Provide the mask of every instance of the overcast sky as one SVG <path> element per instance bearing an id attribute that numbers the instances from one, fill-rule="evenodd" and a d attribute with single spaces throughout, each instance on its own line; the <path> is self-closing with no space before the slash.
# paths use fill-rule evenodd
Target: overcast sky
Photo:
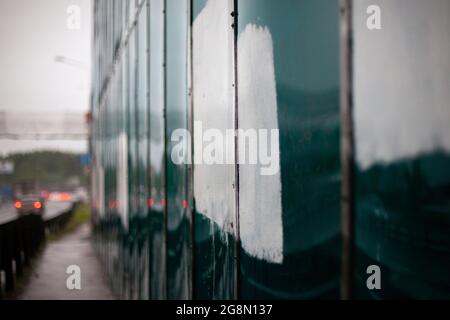
<path id="1" fill-rule="evenodd" d="M 13 112 L 31 112 L 35 113 L 86 112 L 88 108 L 89 95 L 91 16 L 91 5 L 90 0 L 0 0 L 0 111 Z M 66 141 L 19 141 L 0 140 L 0 154 L 33 148 L 44 149 L 49 148 L 81 152 L 86 150 L 86 142 Z M 78 5 L 81 10 L 81 20 L 80 29 L 74 30 L 69 29 L 67 23 L 69 16 L 66 9 L 72 5 Z M 57 55 L 79 61 L 86 65 L 85 69 L 54 61 Z"/>

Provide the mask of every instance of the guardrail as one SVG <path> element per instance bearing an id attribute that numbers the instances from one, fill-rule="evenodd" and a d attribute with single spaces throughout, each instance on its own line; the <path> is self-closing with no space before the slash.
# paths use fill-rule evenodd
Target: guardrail
<path id="1" fill-rule="evenodd" d="M 62 213 L 49 219 L 44 221 L 45 229 L 46 233 L 55 233 L 62 229 L 70 219 L 72 216 L 74 210 L 78 203 L 73 203 L 69 210 Z"/>
<path id="2" fill-rule="evenodd" d="M 63 228 L 65 224 L 69 221 L 77 204 L 75 202 L 69 209 L 45 221 L 38 215 L 26 215 L 0 225 L 0 299 L 4 298 L 7 293 L 11 293 L 15 288 L 16 282 L 23 274 L 24 268 L 30 264 L 31 259 L 37 252 L 45 240 L 46 233 L 54 233 Z"/>

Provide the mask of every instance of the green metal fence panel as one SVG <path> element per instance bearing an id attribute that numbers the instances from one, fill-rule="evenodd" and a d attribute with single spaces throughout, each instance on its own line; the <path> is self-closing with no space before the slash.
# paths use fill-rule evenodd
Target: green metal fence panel
<path id="1" fill-rule="evenodd" d="M 188 175 L 187 164 L 175 164 L 172 154 L 176 142 L 171 139 L 172 133 L 178 129 L 187 129 L 188 91 L 187 85 L 188 41 L 188 0 L 166 0 L 166 6 L 166 94 L 166 144 L 167 150 L 166 157 L 167 226 L 167 298 L 172 299 L 185 299 L 190 297 L 191 240 L 190 231 L 190 215 L 186 207 Z"/>
<path id="2" fill-rule="evenodd" d="M 129 36 L 127 49 L 129 56 L 128 80 L 129 82 L 128 89 L 129 93 L 128 100 L 127 116 L 128 136 L 128 185 L 129 217 L 128 221 L 129 225 L 127 241 L 129 259 L 128 264 L 128 271 L 126 274 L 126 281 L 129 285 L 128 293 L 130 298 L 133 299 L 137 297 L 137 281 L 136 277 L 137 255 L 137 233 L 138 199 L 137 195 L 138 179 L 138 164 L 137 117 L 137 53 L 137 34 L 136 29 L 132 29 Z"/>
<path id="3" fill-rule="evenodd" d="M 240 297 L 245 298 L 305 299 L 339 297 L 340 261 L 340 156 L 339 87 L 339 0 L 280 0 L 238 0 L 238 27 L 237 54 L 239 129 L 268 129 L 272 155 L 280 154 L 279 159 L 273 158 L 272 167 L 243 164 L 239 165 L 239 217 L 241 248 L 240 259 Z"/>
<path id="4" fill-rule="evenodd" d="M 150 5 L 150 109 L 150 179 L 150 196 L 148 200 L 148 204 L 150 208 L 150 230 L 149 237 L 150 263 L 149 270 L 150 299 L 164 299 L 166 296 L 166 243 L 165 220 L 165 204 L 166 200 L 165 187 L 165 125 L 164 118 L 165 98 L 164 87 L 165 80 L 164 66 L 165 62 L 164 51 L 165 0 L 151 0 Z"/>
<path id="5" fill-rule="evenodd" d="M 356 266 L 355 271 L 356 297 L 365 299 L 412 298 L 425 299 L 450 297 L 450 277 L 448 271 L 450 267 L 450 125 L 450 75 L 449 2 L 440 0 L 420 1 L 416 0 L 380 1 L 364 1 L 354 1 L 353 15 L 354 19 L 354 109 L 356 164 Z M 371 29 L 367 23 L 374 13 L 367 14 L 367 7 L 377 4 L 381 17 L 381 29 Z M 367 273 L 367 268 L 373 265 L 379 267 L 381 291 L 373 287 L 377 282 L 368 278 L 374 271 Z"/>
<path id="6" fill-rule="evenodd" d="M 235 200 L 235 163 L 227 164 L 220 163 L 212 164 L 203 162 L 194 165 L 193 189 L 195 208 L 195 220 L 194 285 L 194 296 L 198 299 L 233 299 L 235 289 L 235 243 L 234 239 L 236 207 Z M 192 31 L 193 101 L 193 136 L 203 139 L 203 132 L 212 129 L 224 136 L 227 130 L 233 130 L 235 126 L 234 63 L 233 64 L 234 50 L 233 31 L 231 19 L 233 8 L 232 1 L 209 0 L 211 1 L 195 0 L 193 4 L 194 17 Z M 194 143 L 194 159 L 203 157 L 203 150 Z M 234 135 L 228 147 L 234 151 Z M 194 138 L 196 144 L 200 140 Z"/>
<path id="7" fill-rule="evenodd" d="M 148 208 L 148 198 L 149 192 L 148 188 L 149 174 L 148 160 L 149 132 L 149 125 L 148 121 L 149 117 L 149 83 L 148 79 L 149 75 L 149 66 L 148 62 L 149 56 L 148 43 L 149 39 L 148 22 L 149 7 L 146 1 L 142 1 L 141 8 L 138 17 L 137 25 L 138 41 L 138 81 L 137 86 L 138 90 L 137 99 L 137 122 L 138 144 L 138 180 L 137 185 L 138 207 L 139 209 L 137 219 L 138 229 L 137 233 L 138 255 L 137 277 L 138 279 L 138 298 L 145 299 L 149 297 L 148 272 L 149 258 L 148 241 L 149 237 Z"/>

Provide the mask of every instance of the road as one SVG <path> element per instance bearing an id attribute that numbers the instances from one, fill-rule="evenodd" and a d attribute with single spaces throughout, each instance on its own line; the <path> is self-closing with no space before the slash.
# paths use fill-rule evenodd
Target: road
<path id="1" fill-rule="evenodd" d="M 47 201 L 43 217 L 46 221 L 64 212 L 69 210 L 72 205 L 72 202 L 48 201 Z M 14 207 L 12 202 L 6 203 L 0 206 L 0 224 L 6 223 L 17 218 L 17 213 Z"/>

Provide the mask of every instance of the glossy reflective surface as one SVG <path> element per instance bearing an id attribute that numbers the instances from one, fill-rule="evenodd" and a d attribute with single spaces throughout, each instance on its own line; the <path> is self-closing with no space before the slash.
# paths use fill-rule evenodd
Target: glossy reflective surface
<path id="1" fill-rule="evenodd" d="M 355 110 L 354 114 L 357 167 L 356 184 L 356 231 L 357 265 L 355 277 L 358 298 L 420 298 L 450 298 L 450 279 L 448 271 L 450 267 L 450 124 L 450 37 L 450 2 L 441 0 L 421 1 L 382 1 L 382 29 L 374 31 L 367 30 L 365 10 L 371 1 L 357 1 L 354 8 L 355 50 L 354 62 L 355 68 Z M 378 265 L 381 270 L 381 290 L 368 290 L 366 284 L 367 275 L 366 270 L 369 265 Z"/>
<path id="2" fill-rule="evenodd" d="M 166 107 L 166 141 L 167 151 L 166 155 L 167 229 L 167 298 L 172 299 L 187 299 L 190 294 L 191 241 L 190 228 L 190 216 L 185 205 L 187 198 L 188 173 L 186 164 L 177 165 L 171 158 L 172 150 L 175 144 L 171 138 L 173 130 L 187 128 L 188 114 L 187 82 L 188 16 L 188 4 L 186 0 L 166 0 Z"/>
<path id="3" fill-rule="evenodd" d="M 155 0 L 150 2 L 150 49 L 151 53 L 150 58 L 150 173 L 150 192 L 148 202 L 150 209 L 149 243 L 150 255 L 150 274 L 149 281 L 151 299 L 164 299 L 166 296 L 166 248 L 165 215 L 165 165 L 164 160 L 165 154 L 164 89 L 165 78 L 164 73 L 164 9 L 164 0 Z"/>
<path id="4" fill-rule="evenodd" d="M 195 271 L 194 296 L 199 299 L 230 299 L 234 297 L 235 281 L 234 241 L 235 227 L 235 165 L 213 164 L 203 164 L 194 164 L 195 242 L 194 265 Z M 192 28 L 193 80 L 193 120 L 202 126 L 194 126 L 193 134 L 201 137 L 203 131 L 210 129 L 216 129 L 224 136 L 227 129 L 234 129 L 234 93 L 233 86 L 234 82 L 233 45 L 231 18 L 232 7 L 229 1 L 213 1 L 195 0 L 193 4 L 194 19 Z M 203 150 L 194 147 L 194 158 L 203 156 Z M 235 148 L 233 143 L 230 147 Z"/>
<path id="5" fill-rule="evenodd" d="M 234 298 L 313 299 L 339 298 L 341 254 L 341 187 L 339 90 L 339 19 L 339 0 L 238 0 L 184 0 L 118 1 L 95 1 L 96 32 L 92 135 L 93 155 L 92 188 L 96 246 L 121 298 L 184 299 L 230 299 Z M 368 1 L 354 1 L 354 80 L 355 196 L 356 222 L 355 297 L 360 298 L 449 298 L 450 232 L 450 76 L 449 3 L 445 0 L 415 0 L 379 1 L 382 11 L 382 29 L 370 31 L 366 26 Z M 171 138 L 175 129 L 189 129 L 194 136 L 212 128 L 221 134 L 236 127 L 243 130 L 266 130 L 271 140 L 268 146 L 257 138 L 259 161 L 264 152 L 273 154 L 270 175 L 261 174 L 268 164 L 243 162 L 237 164 L 177 164 L 171 155 L 177 142 Z M 381 290 L 367 290 L 367 267 L 375 264 L 381 268 Z M 240 132 L 235 140 L 225 142 L 226 150 L 249 151 L 240 139 L 248 131 Z M 233 38 L 235 26 L 231 12 L 236 3 L 238 7 L 237 38 Z M 193 160 L 204 152 L 203 146 L 193 145 Z"/>
<path id="6" fill-rule="evenodd" d="M 148 204 L 149 187 L 148 189 L 149 175 L 149 168 L 148 164 L 149 154 L 149 127 L 148 123 L 149 117 L 149 84 L 148 80 L 149 76 L 149 67 L 148 20 L 149 6 L 145 5 L 141 10 L 138 16 L 137 34 L 138 38 L 138 53 L 137 60 L 138 66 L 137 73 L 137 122 L 138 156 L 137 191 L 137 204 L 138 208 L 137 223 L 137 249 L 138 253 L 137 260 L 137 286 L 138 298 L 143 299 L 148 299 L 149 295 L 148 281 L 149 263 L 149 249 L 148 245 L 149 233 L 149 224 L 148 219 L 149 215 Z"/>
<path id="7" fill-rule="evenodd" d="M 240 264 L 241 298 L 272 298 L 276 299 L 335 298 L 339 297 L 340 255 L 340 219 L 339 74 L 339 64 L 338 1 L 258 0 L 238 1 L 239 9 L 238 69 L 239 123 L 244 128 L 254 126 L 258 128 L 279 128 L 280 176 L 261 176 L 250 166 L 240 166 L 240 211 L 242 247 Z M 263 193 L 267 189 L 271 190 L 269 203 Z M 266 95 L 263 100 L 252 92 Z M 262 104 L 265 111 L 259 111 Z"/>
<path id="8" fill-rule="evenodd" d="M 129 292 L 129 297 L 133 299 L 137 298 L 137 256 L 138 254 L 137 249 L 138 215 L 139 211 L 138 202 L 138 151 L 137 128 L 137 87 L 137 33 L 135 28 L 131 33 L 129 39 L 128 51 L 129 57 L 129 67 L 128 71 L 129 91 L 127 111 L 128 148 L 128 189 L 129 193 L 128 197 L 129 201 L 129 227 L 127 240 L 129 259 L 129 272 L 126 276 L 130 285 Z"/>

